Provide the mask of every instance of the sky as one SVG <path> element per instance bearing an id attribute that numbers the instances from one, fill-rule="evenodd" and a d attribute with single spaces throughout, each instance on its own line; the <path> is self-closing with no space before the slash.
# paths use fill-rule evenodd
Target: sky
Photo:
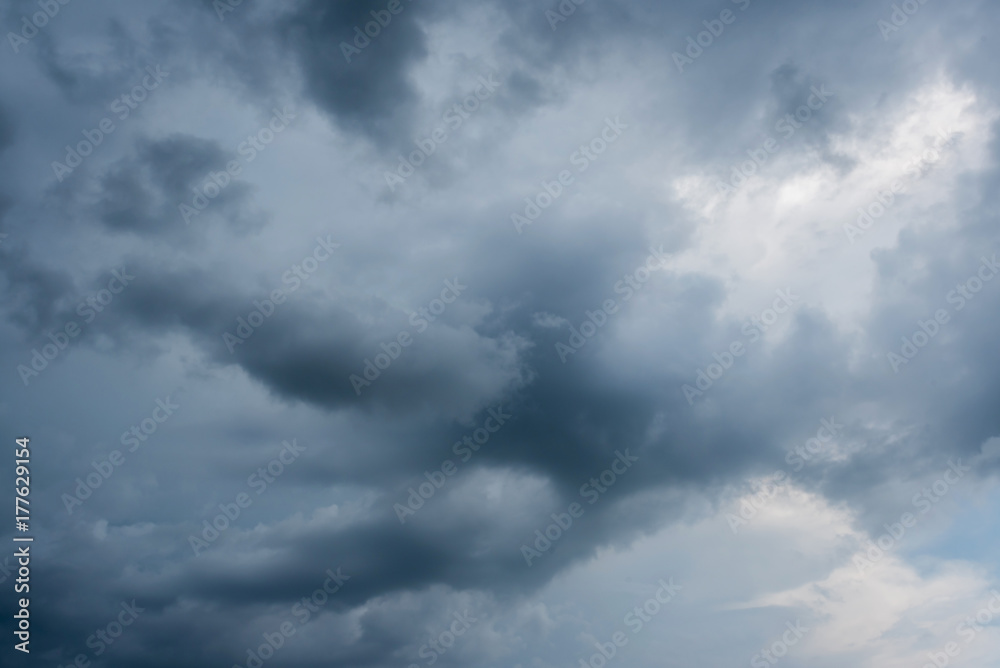
<path id="1" fill-rule="evenodd" d="M 1000 646 L 1000 428 L 999 275 L 1000 103 L 995 33 L 1000 5 L 984 0 L 873 2 L 542 0 L 208 1 L 4 0 L 0 14 L 0 422 L 3 480 L 30 473 L 30 517 L 0 530 L 4 666 L 290 668 L 538 668 L 995 666 Z M 29 546 L 29 577 L 19 584 L 17 551 Z"/>

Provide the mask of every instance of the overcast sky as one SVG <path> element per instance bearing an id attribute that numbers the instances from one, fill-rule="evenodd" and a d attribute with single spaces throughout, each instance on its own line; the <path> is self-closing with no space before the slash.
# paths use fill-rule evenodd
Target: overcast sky
<path id="1" fill-rule="evenodd" d="M 544 0 L 202 1 L 9 0 L 0 5 L 0 419 L 5 447 L 31 437 L 31 655 L 15 651 L 8 631 L 0 665 L 21 666 L 246 668 L 385 667 L 561 668 L 734 666 L 843 667 L 995 666 L 1000 647 L 1000 410 L 1000 303 L 998 3 L 985 0 L 874 2 Z M 15 610 L 13 547 L 0 562 L 5 618 Z M 14 479 L 11 454 L 0 460 L 4 480 Z"/>

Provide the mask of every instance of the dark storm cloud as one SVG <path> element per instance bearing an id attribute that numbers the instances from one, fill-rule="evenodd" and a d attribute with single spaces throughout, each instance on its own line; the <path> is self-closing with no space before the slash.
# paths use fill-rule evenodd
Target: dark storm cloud
<path id="1" fill-rule="evenodd" d="M 377 334 L 365 330 L 358 315 L 368 318 L 362 304 L 319 304 L 316 296 L 302 296 L 306 303 L 278 303 L 269 318 L 245 340 L 236 336 L 240 325 L 256 308 L 254 301 L 268 301 L 269 290 L 251 294 L 234 286 L 228 277 L 188 265 L 179 272 L 166 271 L 152 259 L 135 257 L 125 262 L 140 277 L 116 299 L 115 307 L 93 325 L 95 331 L 130 340 L 174 330 L 190 334 L 219 366 L 237 364 L 279 396 L 313 403 L 331 409 L 353 406 L 379 406 L 389 409 L 416 410 L 433 406 L 451 406 L 446 412 L 451 415 L 466 415 L 479 409 L 490 396 L 522 384 L 528 377 L 517 356 L 524 345 L 507 333 L 490 336 L 442 323 L 424 335 L 428 323 L 409 319 L 402 313 L 394 313 Z M 349 379 L 351 374 L 364 379 L 366 362 L 384 351 L 380 344 L 396 341 L 400 332 L 407 332 L 414 341 L 378 379 L 356 387 Z M 38 300 L 51 305 L 58 300 L 57 294 L 47 294 L 49 300 Z"/>
<path id="2" fill-rule="evenodd" d="M 91 209 L 103 224 L 113 231 L 149 235 L 178 236 L 187 225 L 206 225 L 210 219 L 221 216 L 239 233 L 261 228 L 265 218 L 250 206 L 253 187 L 226 173 L 226 164 L 233 158 L 218 143 L 186 135 L 175 135 L 161 139 L 141 139 L 136 148 L 136 155 L 113 164 L 100 178 L 101 193 Z M 202 194 L 206 214 L 194 208 L 195 197 L 207 187 L 220 192 L 210 200 Z M 213 186 L 212 174 L 222 175 L 224 187 Z M 181 204 L 191 208 L 186 218 L 181 211 Z"/>
<path id="3" fill-rule="evenodd" d="M 156 467 L 136 458 L 78 513 L 68 517 L 57 498 L 97 456 L 74 443 L 60 443 L 71 463 L 53 462 L 49 551 L 39 555 L 38 633 L 51 641 L 51 660 L 65 663 L 124 600 L 138 599 L 145 616 L 99 665 L 231 665 L 279 617 L 339 566 L 352 578 L 325 608 L 316 625 L 371 604 L 325 653 L 291 643 L 279 660 L 291 665 L 403 665 L 451 600 L 437 590 L 483 593 L 511 606 L 607 546 L 619 548 L 684 516 L 686 498 L 784 467 L 785 449 L 810 437 L 822 417 L 844 421 L 847 441 L 868 443 L 856 457 L 804 470 L 798 480 L 832 500 L 864 507 L 883 485 L 931 472 L 950 456 L 973 457 L 983 441 L 999 432 L 994 324 L 1000 281 L 986 288 L 914 361 L 893 374 L 884 355 L 942 305 L 945 294 L 998 248 L 996 171 L 963 180 L 957 230 L 908 228 L 893 248 L 875 254 L 874 302 L 864 335 L 849 334 L 808 295 L 787 319 L 784 337 L 751 351 L 692 408 L 679 388 L 741 334 L 739 316 L 722 316 L 730 286 L 718 277 L 664 270 L 564 364 L 555 349 L 662 240 L 665 255 L 677 256 L 693 244 L 698 218 L 684 207 L 663 205 L 660 181 L 725 165 L 807 100 L 813 86 L 828 85 L 836 96 L 796 138 L 847 175 L 858 166 L 832 151 L 831 136 L 850 127 L 849 112 L 909 94 L 918 76 L 910 53 L 880 40 L 876 10 L 858 5 L 759 3 L 702 6 L 585 2 L 553 31 L 544 14 L 556 3 L 495 2 L 473 8 L 502 15 L 498 47 L 507 72 L 498 104 L 511 128 L 584 88 L 608 83 L 599 68 L 633 62 L 643 138 L 635 143 L 663 144 L 673 156 L 650 184 L 587 200 L 586 211 L 554 207 L 521 237 L 509 229 L 509 202 L 520 203 L 525 175 L 498 162 L 491 182 L 462 181 L 483 204 L 442 207 L 421 189 L 413 209 L 336 210 L 337 232 L 355 232 L 317 279 L 231 350 L 224 338 L 278 284 L 247 239 L 282 224 L 293 239 L 301 231 L 256 209 L 249 180 L 232 182 L 190 228 L 177 210 L 228 156 L 217 140 L 160 129 L 56 191 L 72 223 L 55 227 L 70 241 L 94 237 L 108 244 L 94 264 L 134 268 L 137 279 L 86 333 L 88 354 L 143 353 L 102 405 L 122 398 L 177 345 L 184 372 L 212 378 L 239 398 L 245 375 L 293 417 L 317 414 L 318 429 L 254 408 L 215 416 L 212 396 L 189 408 L 192 422 L 162 434 Z M 403 10 L 348 62 L 342 47 L 386 2 L 307 2 L 273 8 L 245 1 L 219 21 L 211 2 L 162 11 L 146 27 L 101 20 L 104 55 L 76 61 L 51 32 L 37 39 L 37 62 L 67 99 L 94 106 L 129 84 L 151 53 L 178 61 L 178 72 L 235 90 L 259 105 L 286 94 L 313 104 L 343 132 L 389 155 L 414 137 L 414 110 L 424 103 L 415 72 L 433 56 L 432 32 L 455 14 L 442 3 L 402 0 Z M 100 270 L 30 246 L 30 236 L 1 247 L 8 322 L 32 336 L 72 316 L 82 286 L 94 285 Z M 298 429 L 315 431 L 303 460 L 204 555 L 192 556 L 187 538 L 260 466 L 259 443 Z M 512 415 L 508 424 L 415 516 L 401 525 L 392 507 L 497 405 Z M 626 449 L 641 459 L 552 550 L 529 569 L 517 548 L 579 496 L 580 487 Z M 421 305 L 455 274 L 471 287 L 360 395 L 348 380 L 412 323 L 402 304 Z M 670 56 L 727 7 L 738 19 L 681 75 Z M 988 83 L 988 45 L 981 39 L 953 58 L 971 80 Z M 478 482 L 503 473 L 538 482 L 530 492 L 489 497 Z M 605 191 L 641 152 L 630 152 L 580 185 L 585 196 Z M 906 30 L 955 36 L 929 3 Z M 56 399 L 21 393 L 39 426 L 55 413 Z M 57 385 L 93 386 L 75 351 Z M 308 203 L 273 186 L 290 219 Z M 0 151 L 19 139 L 0 113 Z M 418 601 L 405 613 L 382 608 L 406 593 Z M 445 263 L 426 249 L 448 243 L 452 250 Z M 358 508 L 342 502 L 345 488 L 364 496 Z M 192 98 L 192 115 L 202 115 L 203 97 Z M 483 139 L 486 152 L 510 138 Z M 118 420 L 124 428 L 142 417 L 131 413 Z"/>
<path id="4" fill-rule="evenodd" d="M 29 332 L 36 334 L 56 324 L 60 313 L 59 302 L 72 291 L 73 283 L 70 277 L 62 272 L 48 269 L 35 263 L 23 255 L 17 241 L 5 240 L 0 255 L 3 259 L 3 272 L 5 283 L 3 302 L 10 320 Z"/>
<path id="5" fill-rule="evenodd" d="M 158 28 L 164 57 L 171 56 L 176 45 L 183 44 L 201 54 L 205 60 L 183 64 L 184 69 L 210 69 L 222 75 L 228 85 L 242 87 L 248 97 L 260 100 L 294 87 L 287 77 L 290 69 L 301 72 L 301 91 L 305 98 L 329 115 L 345 132 L 358 133 L 382 147 L 409 142 L 413 120 L 412 109 L 422 101 L 411 80 L 411 69 L 427 56 L 426 37 L 421 21 L 442 10 L 430 3 L 401 0 L 398 13 L 387 12 L 386 3 L 376 0 L 351 0 L 340 2 L 305 0 L 274 8 L 245 2 L 219 14 L 213 3 L 201 2 L 195 23 L 190 15 L 177 13 Z M 375 11 L 385 24 L 374 23 L 379 32 L 375 37 L 357 36 L 354 30 L 376 20 L 371 14 Z"/>
<path id="6" fill-rule="evenodd" d="M 359 130 L 379 142 L 406 136 L 411 124 L 409 110 L 420 100 L 409 79 L 409 68 L 427 56 L 426 38 L 418 19 L 429 10 L 423 3 L 403 0 L 399 14 L 388 14 L 391 20 L 376 37 L 365 40 L 358 37 L 355 30 L 374 20 L 372 12 L 387 12 L 385 3 L 375 0 L 351 0 L 333 3 L 314 0 L 303 4 L 282 24 L 280 37 L 284 48 L 295 57 L 304 74 L 307 89 L 317 104 L 335 116 L 346 130 Z M 353 46 L 355 40 L 364 45 L 359 54 L 348 49 L 346 55 L 341 44 Z"/>

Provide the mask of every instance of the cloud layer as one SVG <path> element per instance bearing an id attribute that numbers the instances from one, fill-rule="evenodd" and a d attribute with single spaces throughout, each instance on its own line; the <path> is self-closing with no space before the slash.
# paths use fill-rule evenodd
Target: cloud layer
<path id="1" fill-rule="evenodd" d="M 6 439 L 31 436 L 33 485 L 32 659 L 10 649 L 12 665 L 175 666 L 414 666 L 714 665 L 921 666 L 955 642 L 965 666 L 988 665 L 998 641 L 990 605 L 997 588 L 998 353 L 997 98 L 991 30 L 999 8 L 985 1 L 891 5 L 727 1 L 699 7 L 616 1 L 543 4 L 492 0 L 453 7 L 431 0 L 65 4 L 37 26 L 38 3 L 10 2 L 0 98 L 0 355 L 7 373 L 0 408 Z M 113 638 L 108 626 L 126 612 L 135 619 Z"/>

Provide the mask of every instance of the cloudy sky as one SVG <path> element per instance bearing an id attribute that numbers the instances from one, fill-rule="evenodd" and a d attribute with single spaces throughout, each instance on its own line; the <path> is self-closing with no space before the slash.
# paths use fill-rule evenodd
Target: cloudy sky
<path id="1" fill-rule="evenodd" d="M 14 439 L 31 437 L 30 655 L 7 630 L 3 666 L 498 668 L 715 666 L 994 666 L 1000 647 L 1000 541 L 999 280 L 1000 106 L 995 33 L 1000 5 L 988 0 L 873 2 L 542 0 L 370 0 L 112 2 L 101 0 L 6 0 L 0 20 L 0 402 L 4 480 L 14 479 Z M 7 620 L 17 607 L 14 521 L 2 529 L 2 610 Z"/>

